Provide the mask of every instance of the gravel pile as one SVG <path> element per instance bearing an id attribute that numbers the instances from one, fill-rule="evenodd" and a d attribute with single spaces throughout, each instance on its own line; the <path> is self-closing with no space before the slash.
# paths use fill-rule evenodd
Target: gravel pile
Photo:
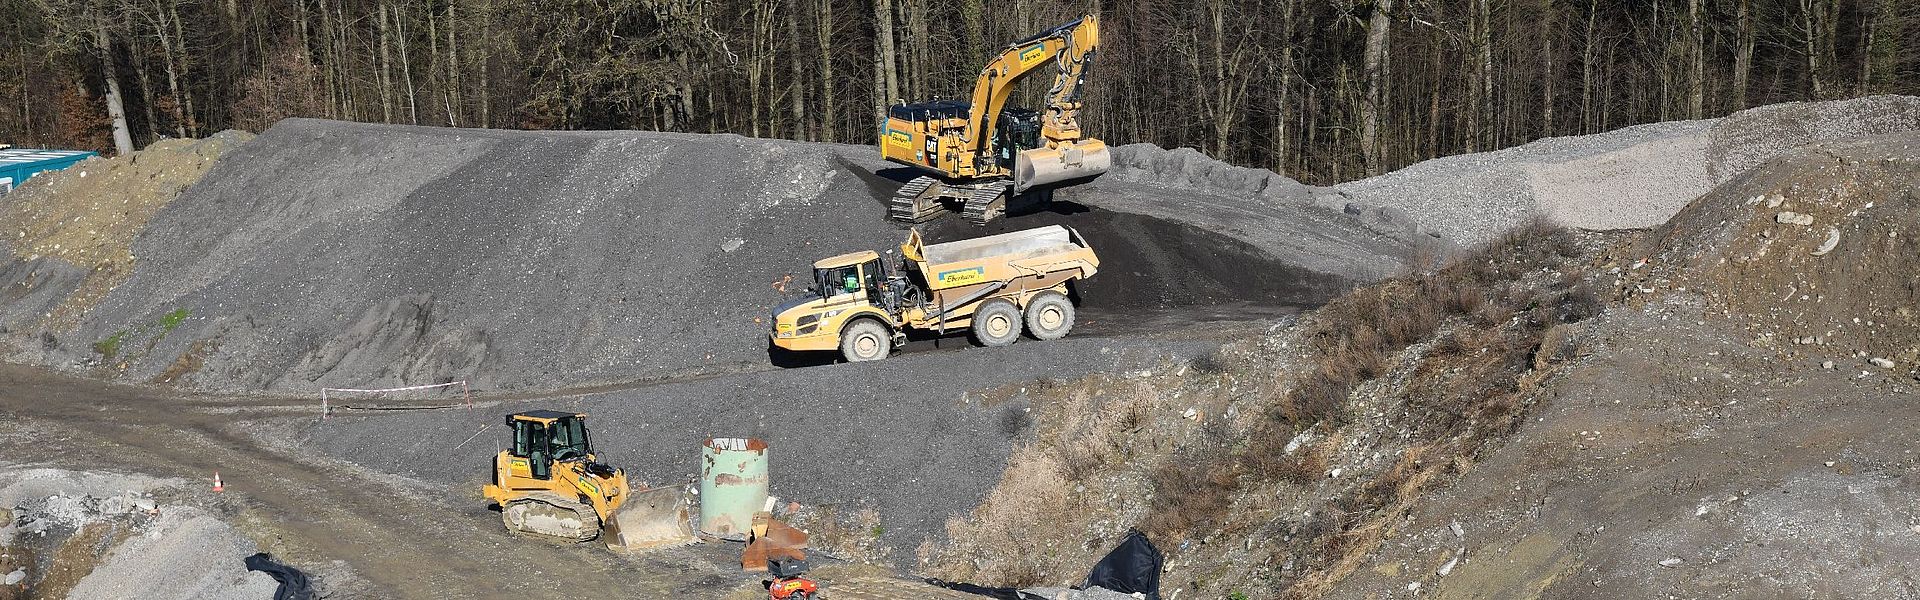
<path id="1" fill-rule="evenodd" d="M 73 587 L 60 597 L 98 599 L 255 599 L 272 597 L 278 585 L 270 576 L 246 570 L 242 559 L 256 551 L 256 544 L 223 521 L 194 506 L 161 503 L 153 493 L 180 482 L 139 475 L 8 466 L 0 471 L 0 508 L 11 520 L 0 524 L 0 547 L 28 547 L 39 560 L 16 568 L 6 585 L 33 586 L 35 592 L 59 594 L 56 590 L 39 589 L 62 580 Z M 96 540 L 84 537 L 83 528 L 104 526 L 106 533 Z M 70 578 L 74 573 L 85 575 L 75 582 Z"/>
<path id="2" fill-rule="evenodd" d="M 1268 170 L 1234 166 L 1208 157 L 1192 148 L 1168 150 L 1148 144 L 1132 144 L 1114 148 L 1114 170 L 1089 184 L 1060 190 L 1055 197 L 1093 207 L 1167 220 L 1242 240 L 1283 263 L 1364 283 L 1399 274 L 1409 256 L 1443 254 L 1455 248 L 1451 242 L 1438 238 L 1406 212 L 1395 207 L 1371 205 L 1324 189 L 1305 185 Z"/>
<path id="3" fill-rule="evenodd" d="M 1694 199 L 1781 152 L 1819 141 L 1920 129 L 1920 97 L 1878 96 L 1842 101 L 1782 104 L 1750 109 L 1720 119 L 1649 124 L 1594 135 L 1545 139 L 1501 151 L 1445 157 L 1419 163 L 1386 175 L 1334 186 L 1337 195 L 1365 204 L 1400 208 L 1432 231 L 1466 246 L 1487 241 L 1504 231 L 1537 218 L 1586 229 L 1647 228 L 1663 223 Z"/>
<path id="4" fill-rule="evenodd" d="M 22 361 L 104 367 L 91 372 L 209 391 L 312 394 L 320 387 L 402 386 L 462 379 L 488 390 L 543 390 L 766 368 L 766 313 L 783 298 L 773 285 L 825 255 L 897 245 L 903 231 L 884 219 L 884 201 L 910 173 L 880 161 L 870 147 L 650 132 L 526 132 L 390 126 L 291 119 L 231 151 L 191 189 L 151 218 L 133 246 L 137 269 L 74 328 L 42 331 L 21 320 L 57 303 L 86 271 L 48 258 L 0 264 L 0 283 L 23 289 L 1 303 Z M 1406 246 L 1337 211 L 1302 211 L 1256 198 L 1300 187 L 1263 171 L 1218 172 L 1197 154 L 1131 147 L 1128 159 L 1158 166 L 1124 169 L 1079 199 L 1095 206 L 1111 195 L 1114 206 L 1087 216 L 1060 210 L 1002 221 L 1003 228 L 1069 223 L 1112 258 L 1088 296 L 1094 307 L 1120 310 L 1256 303 L 1314 305 L 1356 282 L 1389 275 Z M 934 225 L 939 240 L 983 233 L 950 217 Z M 1171 202 L 1135 201 L 1174 194 Z"/>

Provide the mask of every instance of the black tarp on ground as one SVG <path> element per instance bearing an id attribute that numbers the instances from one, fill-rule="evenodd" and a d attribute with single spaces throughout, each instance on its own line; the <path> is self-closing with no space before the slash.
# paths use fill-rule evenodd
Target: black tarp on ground
<path id="1" fill-rule="evenodd" d="M 1131 529 L 1125 538 L 1105 557 L 1094 566 L 1081 589 L 1095 586 L 1122 593 L 1144 593 L 1148 600 L 1160 600 L 1159 588 L 1161 571 L 1164 557 L 1143 532 Z"/>
<path id="2" fill-rule="evenodd" d="M 312 600 L 314 596 L 308 576 L 296 568 L 276 561 L 269 553 L 258 553 L 244 558 L 244 563 L 249 571 L 262 571 L 280 583 L 273 600 Z"/>
<path id="3" fill-rule="evenodd" d="M 1021 592 L 1016 588 L 996 588 L 964 583 L 951 582 L 930 578 L 925 580 L 929 584 L 953 590 L 1001 600 L 1049 600 L 1038 596 Z"/>

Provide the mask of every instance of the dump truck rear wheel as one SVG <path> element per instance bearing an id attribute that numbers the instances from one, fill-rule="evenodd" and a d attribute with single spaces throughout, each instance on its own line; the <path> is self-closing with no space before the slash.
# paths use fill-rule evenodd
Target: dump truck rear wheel
<path id="1" fill-rule="evenodd" d="M 986 303 L 973 314 L 971 330 L 976 344 L 988 347 L 1002 347 L 1010 345 L 1017 340 L 1022 329 L 1022 316 L 1020 310 L 1011 303 L 1003 300 L 997 300 Z"/>
<path id="2" fill-rule="evenodd" d="M 892 350 L 891 335 L 887 328 L 879 323 L 870 319 L 860 319 L 847 327 L 842 336 L 840 348 L 844 358 L 850 362 L 859 362 L 879 360 L 887 357 Z"/>
<path id="3" fill-rule="evenodd" d="M 1035 297 L 1029 304 L 1025 312 L 1026 327 L 1030 336 L 1038 340 L 1055 340 L 1066 336 L 1075 324 L 1075 310 L 1071 302 L 1063 295 L 1053 292 L 1043 292 Z"/>

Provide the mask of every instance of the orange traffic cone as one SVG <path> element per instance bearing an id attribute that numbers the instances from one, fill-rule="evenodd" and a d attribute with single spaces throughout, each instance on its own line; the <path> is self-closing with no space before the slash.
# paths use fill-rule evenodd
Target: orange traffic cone
<path id="1" fill-rule="evenodd" d="M 218 471 L 215 471 L 214 474 L 212 490 L 216 492 L 223 492 L 224 489 L 221 478 Z"/>

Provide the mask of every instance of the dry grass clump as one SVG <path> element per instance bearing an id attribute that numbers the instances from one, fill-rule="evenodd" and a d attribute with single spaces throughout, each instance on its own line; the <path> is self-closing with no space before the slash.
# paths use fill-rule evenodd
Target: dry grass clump
<path id="1" fill-rule="evenodd" d="M 1388 375 L 1401 359 L 1416 360 L 1402 399 L 1422 416 L 1414 418 L 1417 439 L 1438 441 L 1471 429 L 1480 438 L 1508 429 L 1519 404 L 1512 392 L 1531 368 L 1543 334 L 1555 325 L 1583 320 L 1597 314 L 1605 303 L 1579 270 L 1565 266 L 1580 251 L 1575 237 L 1565 229 L 1539 223 L 1513 232 L 1448 267 L 1416 273 L 1350 292 L 1316 311 L 1305 327 L 1305 366 L 1298 372 L 1274 374 L 1289 383 L 1268 404 L 1268 418 L 1253 429 L 1237 450 L 1195 453 L 1190 460 L 1172 460 L 1154 470 L 1154 514 L 1142 528 L 1164 539 L 1202 536 L 1225 520 L 1234 496 L 1247 486 L 1284 482 L 1304 484 L 1326 476 L 1327 455 L 1285 451 L 1299 432 L 1312 429 L 1330 433 L 1348 422 L 1347 403 L 1361 384 Z M 1400 481 L 1426 482 L 1432 474 L 1416 477 L 1404 472 L 1392 476 L 1392 485 L 1363 494 L 1344 514 L 1369 514 L 1395 501 L 1385 490 L 1401 490 Z M 1421 357 L 1401 357 L 1410 347 L 1433 338 L 1445 328 L 1447 332 Z"/>

